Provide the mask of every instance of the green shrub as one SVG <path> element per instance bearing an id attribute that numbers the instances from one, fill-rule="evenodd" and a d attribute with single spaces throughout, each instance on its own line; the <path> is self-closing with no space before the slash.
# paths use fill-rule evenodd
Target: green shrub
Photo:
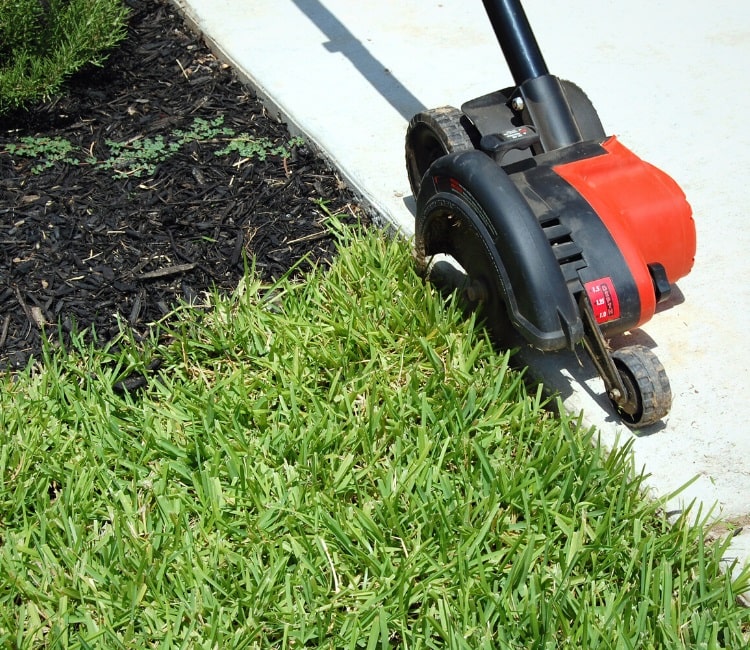
<path id="1" fill-rule="evenodd" d="M 88 63 L 100 65 L 106 56 L 106 51 L 121 41 L 125 34 L 127 11 L 121 0 L 0 0 L 0 114 L 47 99 L 56 94 L 67 77 Z"/>

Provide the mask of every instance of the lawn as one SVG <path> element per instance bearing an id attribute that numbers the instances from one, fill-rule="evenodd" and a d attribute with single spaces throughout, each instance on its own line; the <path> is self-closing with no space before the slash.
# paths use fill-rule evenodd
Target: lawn
<path id="1" fill-rule="evenodd" d="M 87 345 L 82 335 L 65 349 L 47 349 L 43 364 L 0 380 L 0 646 L 12 648 L 72 647 L 83 648 L 736 648 L 747 647 L 749 612 L 735 603 L 737 593 L 749 587 L 747 572 L 734 581 L 720 570 L 726 541 L 704 542 L 704 529 L 686 517 L 669 524 L 659 503 L 644 497 L 644 478 L 633 473 L 628 445 L 608 453 L 575 417 L 553 415 L 539 389 L 527 387 L 507 355 L 494 352 L 480 326 L 414 275 L 408 243 L 346 227 L 330 218 L 340 249 L 331 267 L 320 266 L 304 279 L 264 285 L 250 269 L 232 296 L 213 294 L 207 306 L 181 306 L 142 343 L 124 335 L 104 349 Z"/>

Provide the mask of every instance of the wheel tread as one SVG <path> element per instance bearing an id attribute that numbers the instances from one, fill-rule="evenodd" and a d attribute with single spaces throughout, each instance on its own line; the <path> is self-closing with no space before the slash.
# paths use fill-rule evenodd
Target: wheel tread
<path id="1" fill-rule="evenodd" d="M 638 410 L 631 414 L 621 410 L 622 417 L 632 426 L 647 426 L 657 422 L 667 415 L 670 409 L 672 401 L 672 395 L 669 380 L 664 367 L 654 353 L 648 348 L 642 345 L 633 345 L 615 351 L 612 355 L 613 360 L 620 373 L 628 373 L 639 393 L 636 399 L 640 402 Z"/>
<path id="2" fill-rule="evenodd" d="M 444 106 L 421 112 L 413 116 L 408 125 L 405 144 L 406 164 L 410 184 L 414 197 L 418 195 L 422 177 L 434 160 L 443 155 L 457 151 L 470 150 L 475 147 L 469 132 L 468 118 L 457 108 L 450 106 Z"/>

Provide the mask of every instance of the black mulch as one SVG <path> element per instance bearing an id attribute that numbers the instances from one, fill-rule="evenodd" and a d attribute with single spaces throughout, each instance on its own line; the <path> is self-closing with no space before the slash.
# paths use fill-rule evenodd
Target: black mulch
<path id="1" fill-rule="evenodd" d="M 287 147 L 290 137 L 284 126 L 274 120 L 228 67 L 217 60 L 168 3 L 156 0 L 127 0 L 132 10 L 128 38 L 103 67 L 84 70 L 68 83 L 66 95 L 31 111 L 0 118 L 0 368 L 22 368 L 32 356 L 39 358 L 43 333 L 57 341 L 58 323 L 64 333 L 94 326 L 100 344 L 110 339 L 119 331 L 118 316 L 140 337 L 181 299 L 197 301 L 210 286 L 231 292 L 243 273 L 246 257 L 268 282 L 279 277 L 304 256 L 315 262 L 326 262 L 334 252 L 334 241 L 322 223 L 326 214 L 317 201 L 324 200 L 329 211 L 348 213 L 352 221 L 364 219 L 351 194 L 329 166 L 303 145 Z M 291 156 L 270 155 L 266 158 L 214 154 L 228 142 L 198 140 L 186 143 L 149 173 L 136 176 L 127 164 L 118 171 L 85 162 L 88 155 L 103 161 L 114 155 L 107 142 L 155 141 L 158 135 L 170 142 L 176 130 L 191 131 L 197 118 L 210 121 L 223 116 L 223 127 L 286 147 Z M 71 141 L 77 165 L 59 161 L 39 174 L 32 171 L 41 161 L 7 153 L 7 146 L 26 136 L 60 138 Z"/>

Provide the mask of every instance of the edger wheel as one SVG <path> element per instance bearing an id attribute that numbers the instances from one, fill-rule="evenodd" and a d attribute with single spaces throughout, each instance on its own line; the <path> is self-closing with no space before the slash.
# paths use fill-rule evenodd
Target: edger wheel
<path id="1" fill-rule="evenodd" d="M 624 422 L 632 427 L 644 427 L 655 423 L 668 414 L 671 405 L 672 397 L 669 381 L 663 366 L 654 353 L 648 347 L 636 345 L 619 349 L 612 353 L 612 358 L 627 391 L 627 401 L 616 406 Z"/>
<path id="2" fill-rule="evenodd" d="M 471 208 L 458 202 L 452 204 L 445 201 L 440 194 L 428 200 L 424 208 L 425 219 L 421 224 L 427 228 L 434 227 L 440 229 L 440 234 L 433 233 L 434 239 L 443 243 L 433 249 L 432 254 L 442 253 L 450 255 L 461 267 L 465 274 L 461 286 L 441 287 L 439 279 L 432 272 L 428 278 L 442 289 L 456 290 L 467 312 L 476 311 L 496 346 L 503 349 L 520 345 L 522 340 L 511 324 L 503 297 L 504 291 L 497 260 L 492 258 L 494 246 L 488 233 L 478 226 L 479 218 L 471 214 Z M 419 233 L 423 238 L 426 233 Z"/>
<path id="3" fill-rule="evenodd" d="M 418 195 L 423 175 L 434 161 L 450 152 L 475 149 L 471 134 L 474 127 L 463 113 L 454 107 L 446 106 L 418 113 L 411 119 L 407 130 L 405 147 L 406 151 L 406 166 L 410 184 L 414 197 Z"/>

